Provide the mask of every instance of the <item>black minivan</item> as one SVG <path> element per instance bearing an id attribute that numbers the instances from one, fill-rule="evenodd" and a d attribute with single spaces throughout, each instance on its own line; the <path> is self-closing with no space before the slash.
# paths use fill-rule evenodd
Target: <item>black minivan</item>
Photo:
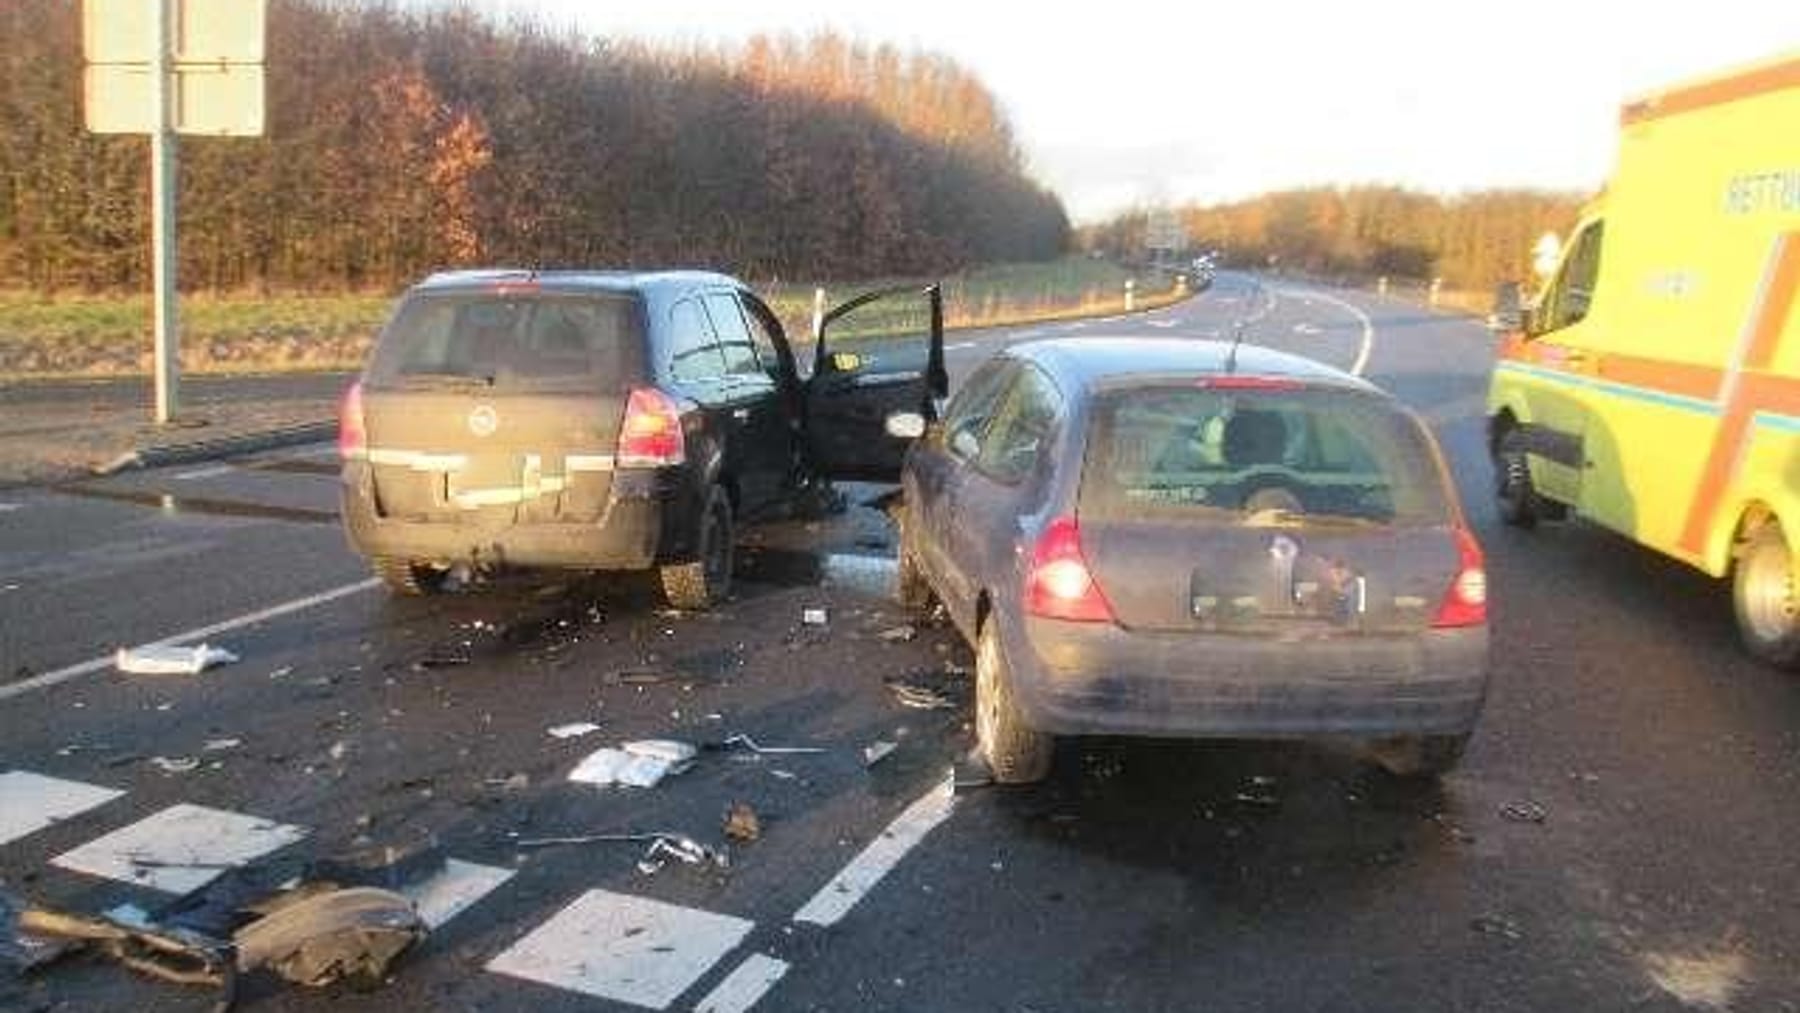
<path id="1" fill-rule="evenodd" d="M 597 571 L 656 571 L 671 605 L 703 609 L 729 589 L 736 521 L 781 507 L 837 478 L 896 482 L 910 439 L 887 432 L 890 414 L 921 412 L 929 417 L 946 391 L 940 295 L 935 285 L 870 292 L 819 316 L 806 364 L 769 307 L 737 279 L 705 272 L 539 272 L 506 270 L 443 273 L 405 293 L 341 406 L 342 515 L 350 543 L 395 593 L 423 595 L 441 587 L 452 570 L 523 567 Z"/>

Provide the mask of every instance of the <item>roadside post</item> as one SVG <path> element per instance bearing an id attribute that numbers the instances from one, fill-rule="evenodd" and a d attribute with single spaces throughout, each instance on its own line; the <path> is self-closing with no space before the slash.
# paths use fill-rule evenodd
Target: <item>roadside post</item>
<path id="1" fill-rule="evenodd" d="M 150 138 L 152 226 L 154 421 L 161 426 L 174 420 L 179 404 L 179 338 L 177 304 L 177 247 L 178 135 L 261 136 L 264 131 L 265 0 L 83 0 L 84 106 L 87 131 L 104 134 L 144 134 Z"/>
<path id="2" fill-rule="evenodd" d="M 1435 308 L 1438 306 L 1441 292 L 1442 279 L 1438 277 L 1434 277 L 1431 281 L 1428 294 L 1428 306 Z"/>
<path id="3" fill-rule="evenodd" d="M 1377 283 L 1377 294 L 1383 296 L 1388 295 L 1389 281 L 1386 275 L 1379 277 Z"/>
<path id="4" fill-rule="evenodd" d="M 1128 313 L 1133 311 L 1135 306 L 1135 279 L 1127 279 L 1124 283 L 1124 311 Z"/>

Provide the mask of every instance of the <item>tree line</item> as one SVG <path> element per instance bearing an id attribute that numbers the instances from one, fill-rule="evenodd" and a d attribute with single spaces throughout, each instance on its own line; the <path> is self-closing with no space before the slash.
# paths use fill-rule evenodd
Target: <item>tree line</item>
<path id="1" fill-rule="evenodd" d="M 1566 237 L 1586 196 L 1574 193 L 1521 189 L 1494 189 L 1445 197 L 1394 186 L 1292 188 L 1230 203 L 1175 209 L 1194 250 L 1219 249 L 1231 265 L 1294 270 L 1313 274 L 1423 280 L 1441 278 L 1451 289 L 1488 290 L 1501 281 L 1530 279 L 1532 246 L 1547 231 Z M 1139 209 L 1084 231 L 1084 243 L 1119 256 L 1141 256 L 1150 213 Z"/>
<path id="2" fill-rule="evenodd" d="M 1030 178 L 1004 111 L 976 75 L 942 55 L 865 44 L 831 33 L 676 47 L 588 37 L 524 22 L 498 24 L 469 11 L 316 0 L 269 0 L 266 136 L 254 139 L 182 138 L 179 276 L 186 289 L 391 289 L 436 268 L 478 264 L 554 267 L 712 266 L 755 277 L 847 278 L 944 273 L 978 262 L 1053 258 L 1069 245 L 1069 224 L 1059 198 Z M 0 212 L 0 286 L 48 291 L 141 288 L 148 274 L 148 164 L 145 138 L 89 136 L 82 127 L 80 5 L 66 0 L 5 0 L 0 12 Z"/>

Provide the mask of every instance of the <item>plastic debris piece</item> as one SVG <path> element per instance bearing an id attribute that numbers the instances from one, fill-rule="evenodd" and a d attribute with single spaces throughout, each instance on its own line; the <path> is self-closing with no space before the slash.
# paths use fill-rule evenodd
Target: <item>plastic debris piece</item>
<path id="1" fill-rule="evenodd" d="M 891 643 L 902 643 L 909 642 L 915 639 L 917 635 L 917 628 L 908 624 L 883 630 L 877 634 L 877 639 Z"/>
<path id="2" fill-rule="evenodd" d="M 604 748 L 585 757 L 569 774 L 568 780 L 600 786 L 621 785 L 644 788 L 654 787 L 666 776 L 683 772 L 691 766 L 697 750 L 690 744 L 669 740 L 644 740 L 625 744 L 620 748 Z"/>
<path id="3" fill-rule="evenodd" d="M 689 743 L 672 740 L 639 740 L 624 743 L 621 748 L 626 752 L 634 756 L 663 760 L 672 763 L 685 763 L 693 760 L 697 754 L 697 748 Z"/>
<path id="4" fill-rule="evenodd" d="M 1529 800 L 1507 802 L 1500 809 L 1500 815 L 1508 821 L 1541 824 L 1547 820 L 1547 810 L 1542 804 Z"/>
<path id="5" fill-rule="evenodd" d="M 553 738 L 562 739 L 574 738 L 584 736 L 600 730 L 601 726 L 595 723 L 583 721 L 584 722 L 574 722 L 558 725 L 547 729 L 547 734 Z"/>
<path id="6" fill-rule="evenodd" d="M 823 608 L 804 608 L 802 612 L 802 624 L 808 626 L 823 626 L 828 624 L 829 619 L 827 610 Z"/>
<path id="7" fill-rule="evenodd" d="M 897 749 L 897 743 L 885 740 L 879 740 L 863 749 L 863 762 L 865 767 L 871 767 L 880 762 Z"/>
<path id="8" fill-rule="evenodd" d="M 726 838 L 742 842 L 750 842 L 759 839 L 761 831 L 760 820 L 754 809 L 745 802 L 733 802 L 727 811 L 723 827 Z"/>
<path id="9" fill-rule="evenodd" d="M 667 858 L 673 858 L 689 865 L 695 865 L 710 862 L 722 868 L 729 864 L 725 856 L 683 835 L 658 835 L 637 864 L 638 871 L 646 876 L 655 874 L 664 867 Z"/>
<path id="10" fill-rule="evenodd" d="M 216 752 L 227 751 L 239 748 L 242 744 L 242 739 L 234 737 L 210 739 L 203 746 L 203 752 Z"/>
<path id="11" fill-rule="evenodd" d="M 949 696 L 940 690 L 927 686 L 908 682 L 894 681 L 886 684 L 890 692 L 901 705 L 911 708 L 932 710 L 953 708 L 957 705 Z"/>
<path id="12" fill-rule="evenodd" d="M 198 674 L 208 668 L 236 662 L 239 657 L 228 650 L 204 644 L 193 646 L 149 645 L 133 648 L 119 648 L 115 655 L 115 665 L 119 671 L 130 674 Z"/>
<path id="13" fill-rule="evenodd" d="M 1510 940 L 1518 940 L 1523 938 L 1524 932 L 1515 921 L 1502 915 L 1484 914 L 1471 919 L 1470 928 L 1483 934 L 1501 937 Z"/>
<path id="14" fill-rule="evenodd" d="M 746 733 L 736 733 L 723 740 L 721 748 L 739 746 L 759 755 L 785 755 L 822 754 L 828 751 L 822 747 L 798 746 L 763 746 Z"/>
<path id="15" fill-rule="evenodd" d="M 778 779 L 785 780 L 792 780 L 796 779 L 798 775 L 792 771 L 781 769 L 770 769 L 769 773 Z"/>
<path id="16" fill-rule="evenodd" d="M 289 981 L 319 987 L 343 979 L 372 983 L 381 982 L 391 962 L 424 937 L 427 929 L 410 900 L 394 892 L 371 887 L 356 887 L 314 893 L 279 907 L 235 932 L 233 939 L 239 969 L 245 971 L 266 967 Z"/>
<path id="17" fill-rule="evenodd" d="M 149 763 L 161 771 L 168 774 L 186 774 L 198 769 L 200 762 L 197 758 L 189 757 L 173 757 L 155 756 L 150 758 Z"/>

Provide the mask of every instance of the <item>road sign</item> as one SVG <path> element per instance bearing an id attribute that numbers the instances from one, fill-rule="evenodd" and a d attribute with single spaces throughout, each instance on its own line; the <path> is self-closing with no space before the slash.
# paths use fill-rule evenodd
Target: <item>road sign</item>
<path id="1" fill-rule="evenodd" d="M 171 5 L 166 64 L 173 73 L 168 101 L 169 128 L 178 133 L 219 136 L 261 136 L 264 132 L 264 91 L 265 5 L 263 0 L 167 0 Z M 160 0 L 84 0 L 85 106 L 87 130 L 97 133 L 155 133 L 159 128 L 159 103 L 153 95 L 156 17 Z"/>
<path id="2" fill-rule="evenodd" d="M 220 136 L 261 136 L 264 132 L 264 69 L 256 64 L 213 63 L 175 66 L 173 76 L 170 115 L 172 130 L 182 134 Z M 145 134 L 155 131 L 156 111 L 150 93 L 152 79 L 149 64 L 94 64 L 86 68 L 86 125 L 89 132 L 105 134 Z"/>

